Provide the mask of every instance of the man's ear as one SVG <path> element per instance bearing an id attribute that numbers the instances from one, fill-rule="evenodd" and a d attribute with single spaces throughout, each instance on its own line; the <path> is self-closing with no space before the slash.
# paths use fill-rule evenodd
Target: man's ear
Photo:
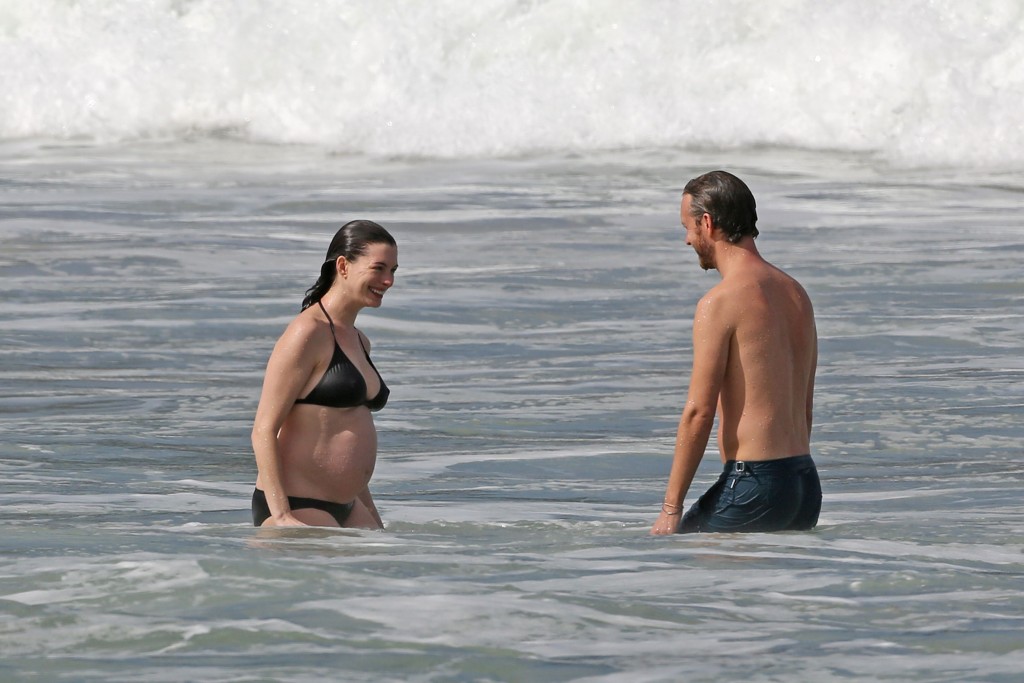
<path id="1" fill-rule="evenodd" d="M 700 218 L 700 228 L 702 233 L 709 239 L 711 239 L 714 229 L 714 225 L 713 220 L 709 213 L 704 212 Z"/>

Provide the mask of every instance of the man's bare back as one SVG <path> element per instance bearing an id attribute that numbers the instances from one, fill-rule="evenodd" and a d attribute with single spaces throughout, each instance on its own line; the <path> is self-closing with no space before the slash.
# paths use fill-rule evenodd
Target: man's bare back
<path id="1" fill-rule="evenodd" d="M 681 221 L 703 269 L 717 268 L 723 279 L 698 302 L 693 325 L 693 368 L 687 401 L 680 420 L 673 463 L 661 513 L 651 532 L 657 534 L 685 531 L 756 531 L 814 527 L 820 506 L 820 486 L 809 451 L 817 345 L 813 311 L 809 297 L 797 281 L 763 259 L 753 241 L 757 235 L 755 201 L 747 186 L 730 174 L 718 170 L 688 182 L 681 206 Z M 725 470 L 716 485 L 683 517 L 683 502 L 707 445 L 716 412 L 719 418 L 719 447 Z"/>
<path id="2" fill-rule="evenodd" d="M 745 257 L 743 266 L 727 277 L 707 294 L 720 300 L 722 322 L 733 329 L 719 403 L 719 447 L 723 460 L 769 460 L 809 453 L 811 406 L 816 359 L 816 336 L 812 307 L 806 292 L 794 279 L 761 259 Z"/>

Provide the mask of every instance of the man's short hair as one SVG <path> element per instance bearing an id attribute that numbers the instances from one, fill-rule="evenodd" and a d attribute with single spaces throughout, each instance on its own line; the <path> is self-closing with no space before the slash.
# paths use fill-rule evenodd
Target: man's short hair
<path id="1" fill-rule="evenodd" d="M 756 226 L 757 217 L 755 200 L 753 194 L 744 182 L 734 175 L 724 171 L 719 170 L 706 173 L 691 180 L 685 186 L 683 194 L 691 196 L 691 214 L 698 219 L 705 213 L 710 214 L 714 226 L 724 233 L 729 242 L 734 243 L 738 242 L 745 236 L 757 237 L 759 232 Z"/>

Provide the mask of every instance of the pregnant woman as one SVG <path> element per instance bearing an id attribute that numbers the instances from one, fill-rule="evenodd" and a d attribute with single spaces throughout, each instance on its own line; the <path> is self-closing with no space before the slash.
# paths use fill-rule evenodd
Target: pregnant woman
<path id="1" fill-rule="evenodd" d="M 380 225 L 363 219 L 346 223 L 332 239 L 317 282 L 307 291 L 300 313 L 289 325 L 276 344 L 268 362 L 251 438 L 259 474 L 252 500 L 253 523 L 257 526 L 307 526 L 378 528 L 384 527 L 368 487 L 377 456 L 377 436 L 371 412 L 382 409 L 388 400 L 389 390 L 370 358 L 370 341 L 355 326 L 356 316 L 365 307 L 379 307 L 386 292 L 393 286 L 397 262 L 397 246 L 393 237 Z"/>

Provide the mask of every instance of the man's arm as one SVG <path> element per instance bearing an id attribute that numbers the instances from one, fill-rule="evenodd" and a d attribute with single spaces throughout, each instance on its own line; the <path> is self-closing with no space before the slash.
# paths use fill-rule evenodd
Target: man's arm
<path id="1" fill-rule="evenodd" d="M 814 336 L 812 341 L 811 360 L 808 383 L 806 391 L 806 405 L 805 403 L 807 433 L 809 442 L 812 429 L 813 417 L 813 397 L 814 391 L 816 370 L 818 358 L 817 337 L 815 329 Z"/>
<path id="2" fill-rule="evenodd" d="M 683 509 L 683 503 L 708 443 L 720 394 L 728 364 L 729 348 L 733 331 L 725 317 L 724 307 L 712 289 L 698 304 L 693 325 L 693 366 L 687 400 L 682 413 L 677 433 L 673 462 L 670 472 L 661 513 L 652 528 L 651 534 L 668 534 L 677 532 Z"/>

